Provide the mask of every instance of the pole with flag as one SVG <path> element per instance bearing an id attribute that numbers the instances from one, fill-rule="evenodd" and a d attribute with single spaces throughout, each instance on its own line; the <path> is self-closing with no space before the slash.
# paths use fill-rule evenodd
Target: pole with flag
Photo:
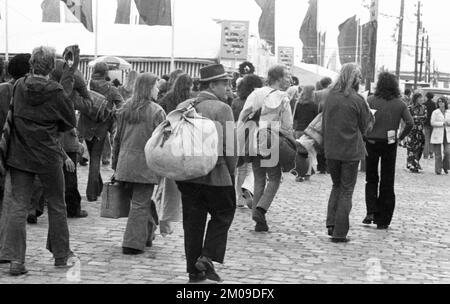
<path id="1" fill-rule="evenodd" d="M 9 41 L 9 37 L 8 20 L 8 0 L 5 0 L 5 5 L 4 9 L 5 13 L 5 59 L 8 63 L 9 59 L 9 44 L 8 46 Z"/>
<path id="2" fill-rule="evenodd" d="M 95 60 L 98 56 L 98 16 L 99 8 L 98 1 L 100 0 L 94 0 L 96 1 L 96 5 L 95 14 L 96 15 L 95 20 Z"/>
<path id="3" fill-rule="evenodd" d="M 172 9 L 171 7 L 172 17 L 172 28 L 171 47 L 171 71 L 174 71 L 175 69 L 175 4 L 176 0 L 172 0 L 171 3 Z"/>

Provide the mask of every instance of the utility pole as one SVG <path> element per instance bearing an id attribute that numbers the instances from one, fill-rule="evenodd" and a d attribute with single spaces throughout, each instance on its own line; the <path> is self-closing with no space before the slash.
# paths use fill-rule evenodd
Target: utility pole
<path id="1" fill-rule="evenodd" d="M 431 47 L 429 47 L 428 50 L 428 82 L 431 82 Z M 427 40 L 427 45 L 428 43 L 428 38 Z"/>
<path id="2" fill-rule="evenodd" d="M 401 0 L 400 16 L 399 21 L 398 45 L 397 52 L 396 74 L 399 81 L 400 80 L 401 66 L 401 62 L 403 42 L 403 30 L 404 18 L 405 4 L 405 0 Z"/>
<path id="3" fill-rule="evenodd" d="M 416 41 L 415 58 L 415 62 L 414 81 L 414 90 L 417 90 L 418 78 L 418 67 L 419 47 L 419 38 L 421 26 L 421 1 L 418 1 L 417 8 L 418 6 L 417 17 L 417 22 Z"/>
<path id="4" fill-rule="evenodd" d="M 423 68 L 424 60 L 423 55 L 424 57 L 424 52 L 425 34 L 425 30 L 423 27 L 422 36 L 421 53 L 421 58 L 419 62 L 420 66 L 419 81 L 420 82 L 422 82 Z"/>

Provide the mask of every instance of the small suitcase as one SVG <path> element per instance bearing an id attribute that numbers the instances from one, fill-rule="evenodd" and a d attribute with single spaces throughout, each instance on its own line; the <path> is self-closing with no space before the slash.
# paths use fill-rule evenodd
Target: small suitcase
<path id="1" fill-rule="evenodd" d="M 130 192 L 126 189 L 119 183 L 108 182 L 104 184 L 102 195 L 102 199 L 100 216 L 104 218 L 108 218 L 115 219 L 124 218 L 128 217 L 130 209 L 130 200 L 131 202 Z"/>

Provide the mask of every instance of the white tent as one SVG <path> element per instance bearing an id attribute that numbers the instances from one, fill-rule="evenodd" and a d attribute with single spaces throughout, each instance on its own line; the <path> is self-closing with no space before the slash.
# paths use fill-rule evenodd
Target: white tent
<path id="1" fill-rule="evenodd" d="M 330 77 L 333 81 L 337 78 L 338 74 L 333 71 L 317 65 L 301 63 L 292 68 L 292 74 L 299 78 L 299 82 L 301 86 L 310 85 L 314 85 L 324 77 Z"/>

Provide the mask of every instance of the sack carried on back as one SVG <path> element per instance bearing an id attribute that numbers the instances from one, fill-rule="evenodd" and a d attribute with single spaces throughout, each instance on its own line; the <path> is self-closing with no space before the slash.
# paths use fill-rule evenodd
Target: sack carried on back
<path id="1" fill-rule="evenodd" d="M 218 151 L 219 139 L 215 123 L 209 119 L 199 115 L 196 111 L 195 106 L 199 104 L 196 100 L 191 100 L 188 107 L 171 112 L 163 123 L 156 128 L 145 147 L 145 154 L 148 167 L 160 176 L 177 181 L 184 181 L 193 179 L 208 175 L 213 170 L 217 163 L 218 159 Z"/>

